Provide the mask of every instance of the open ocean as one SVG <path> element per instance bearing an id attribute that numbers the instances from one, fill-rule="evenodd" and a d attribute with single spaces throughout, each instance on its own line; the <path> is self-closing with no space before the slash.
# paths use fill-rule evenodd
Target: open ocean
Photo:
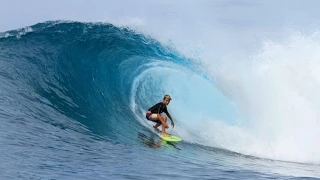
<path id="1" fill-rule="evenodd" d="M 0 33 L 0 179 L 170 179 L 181 180 L 196 179 L 320 179 L 320 124 L 317 114 L 306 110 L 319 108 L 319 95 L 313 91 L 319 90 L 319 62 L 316 55 L 305 60 L 306 64 L 294 61 L 294 57 L 304 57 L 306 47 L 319 53 L 319 33 L 309 37 L 293 37 L 288 43 L 290 48 L 279 48 L 280 44 L 268 44 L 262 52 L 254 58 L 260 63 L 253 63 L 245 72 L 225 73 L 228 71 L 211 70 L 206 64 L 184 54 L 172 46 L 165 45 L 155 38 L 133 30 L 128 27 L 121 27 L 108 23 L 87 23 L 72 21 L 48 21 L 23 28 Z M 174 119 L 176 126 L 167 131 L 185 140 L 178 143 L 169 143 L 160 139 L 152 128 L 152 124 L 145 120 L 145 111 L 154 104 L 161 101 L 164 94 L 170 94 L 173 99 L 167 108 Z M 279 61 L 263 62 L 270 57 L 280 57 Z M 286 70 L 283 74 L 278 74 L 283 66 Z M 303 112 L 308 112 L 309 116 L 302 118 Z M 302 50 L 297 53 L 295 46 Z M 293 60 L 293 64 L 289 63 L 286 59 Z M 274 99 L 269 97 L 279 95 Z"/>

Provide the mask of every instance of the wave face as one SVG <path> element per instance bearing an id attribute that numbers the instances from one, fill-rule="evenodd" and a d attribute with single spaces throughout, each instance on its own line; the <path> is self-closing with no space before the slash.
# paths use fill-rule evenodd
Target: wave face
<path id="1" fill-rule="evenodd" d="M 200 62 L 183 56 L 172 48 L 163 45 L 154 39 L 127 28 L 120 28 L 110 24 L 69 22 L 59 22 L 55 21 L 37 24 L 33 26 L 0 34 L 0 118 L 24 123 L 31 122 L 49 123 L 62 128 L 78 129 L 71 124 L 79 123 L 94 133 L 118 142 L 135 143 L 137 132 L 150 130 L 151 125 L 144 119 L 144 111 L 162 99 L 163 95 L 170 94 L 173 99 L 168 108 L 176 123 L 175 128 L 169 131 L 180 136 L 187 142 L 225 149 L 243 154 L 267 158 L 291 161 L 320 163 L 317 143 L 319 135 L 317 114 L 306 106 L 310 103 L 317 107 L 318 101 L 313 99 L 311 88 L 316 79 L 310 78 L 307 83 L 291 72 L 301 70 L 308 71 L 308 64 L 301 65 L 300 61 L 291 56 L 293 50 L 277 44 L 267 43 L 261 53 L 253 57 L 255 63 L 224 62 L 211 71 Z M 306 43 L 304 38 L 297 38 L 290 41 L 292 48 L 301 49 L 300 45 Z M 278 68 L 289 64 L 285 57 L 292 57 L 291 70 Z M 308 120 L 302 121 L 305 112 L 309 112 Z M 305 86 L 300 86 L 294 81 L 296 77 Z M 311 92 L 303 99 L 302 92 Z M 310 41 L 314 42 L 315 37 L 309 37 Z M 269 61 L 270 57 L 274 59 L 280 61 Z M 317 64 L 312 58 L 311 64 Z M 318 75 L 308 74 L 313 78 Z"/>
<path id="2" fill-rule="evenodd" d="M 220 118 L 231 116 L 226 107 L 234 108 L 232 104 L 213 86 L 212 81 L 202 70 L 200 64 L 183 57 L 170 48 L 165 47 L 153 39 L 144 36 L 126 28 L 119 28 L 109 24 L 68 22 L 46 22 L 22 29 L 2 33 L 0 41 L 1 79 L 3 85 L 1 109 L 4 117 L 14 117 L 18 116 L 14 110 L 16 109 L 25 116 L 43 120 L 50 123 L 65 126 L 69 123 L 66 119 L 70 119 L 85 125 L 94 132 L 117 140 L 130 141 L 130 137 L 145 125 L 144 111 L 154 104 L 162 100 L 163 94 L 170 94 L 174 99 L 171 104 L 172 114 L 179 123 L 178 116 L 184 115 L 190 111 L 215 114 Z M 201 106 L 201 102 L 206 99 L 211 101 L 209 107 Z M 225 108 L 217 108 L 213 112 L 210 107 L 215 106 L 219 107 L 225 103 Z M 210 95 L 212 91 L 216 91 L 215 95 Z M 219 98 L 222 103 L 213 100 Z M 219 110 L 225 109 L 218 114 Z"/>

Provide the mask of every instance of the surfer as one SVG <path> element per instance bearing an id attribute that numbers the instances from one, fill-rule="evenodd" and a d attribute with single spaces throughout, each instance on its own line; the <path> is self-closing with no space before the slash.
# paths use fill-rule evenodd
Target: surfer
<path id="1" fill-rule="evenodd" d="M 172 128 L 173 126 L 174 128 L 174 123 L 172 118 L 168 111 L 167 110 L 167 106 L 170 102 L 171 101 L 171 97 L 169 95 L 165 95 L 163 98 L 163 101 L 156 104 L 150 108 L 148 110 L 146 113 L 146 118 L 151 121 L 157 123 L 153 126 L 156 130 L 161 124 L 162 126 L 162 136 L 171 136 L 165 132 L 166 128 L 168 128 L 168 126 L 166 122 L 167 121 L 167 117 L 160 114 L 163 112 L 168 116 L 171 121 Z"/>

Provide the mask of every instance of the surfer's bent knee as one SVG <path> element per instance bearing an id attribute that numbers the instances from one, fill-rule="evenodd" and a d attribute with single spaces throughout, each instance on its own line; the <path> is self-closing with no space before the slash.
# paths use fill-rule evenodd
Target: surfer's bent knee
<path id="1" fill-rule="evenodd" d="M 167 117 L 166 116 L 162 116 L 162 119 L 163 117 L 165 122 L 167 119 Z"/>

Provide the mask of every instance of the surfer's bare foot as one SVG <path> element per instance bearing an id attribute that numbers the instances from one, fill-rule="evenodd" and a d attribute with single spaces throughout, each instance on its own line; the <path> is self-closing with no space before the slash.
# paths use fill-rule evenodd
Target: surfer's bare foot
<path id="1" fill-rule="evenodd" d="M 165 137 L 169 137 L 171 135 L 167 133 L 162 133 L 162 136 Z"/>

